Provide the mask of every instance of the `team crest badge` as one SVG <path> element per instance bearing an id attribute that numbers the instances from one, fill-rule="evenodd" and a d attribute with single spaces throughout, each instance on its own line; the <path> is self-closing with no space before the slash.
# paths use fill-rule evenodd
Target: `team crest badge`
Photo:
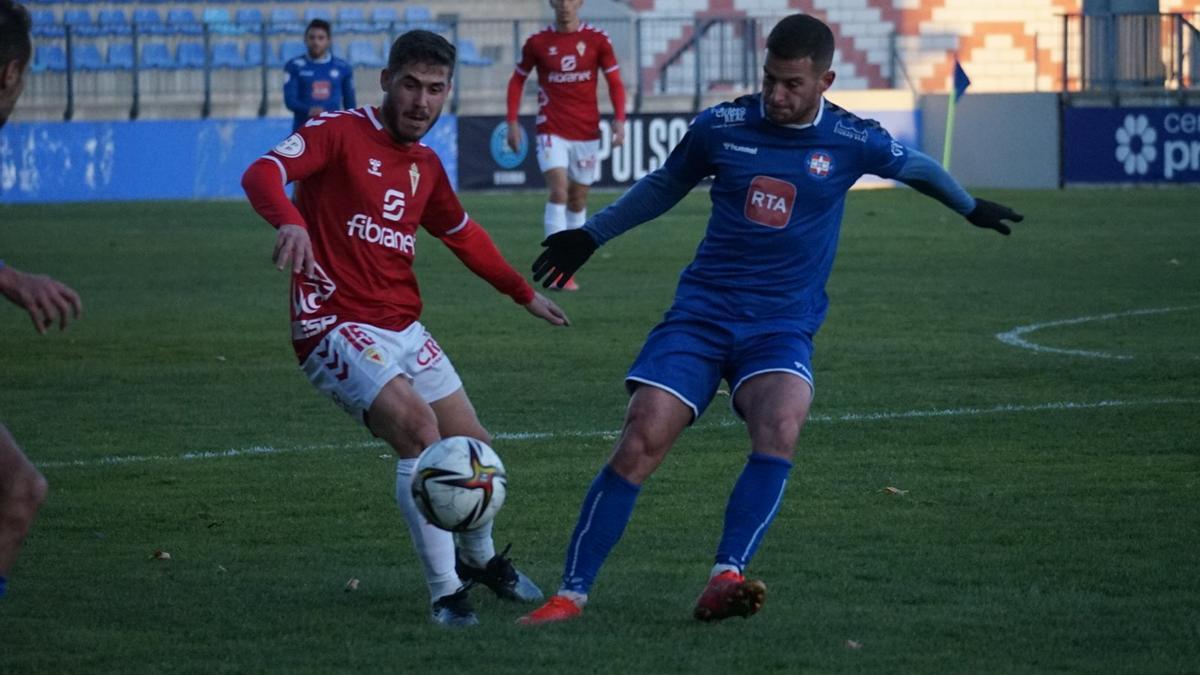
<path id="1" fill-rule="evenodd" d="M 376 347 L 367 347 L 363 353 L 367 360 L 379 365 L 385 365 L 386 360 L 382 353 Z"/>
<path id="2" fill-rule="evenodd" d="M 410 165 L 409 173 L 411 189 L 410 194 L 416 194 L 420 180 L 420 172 L 416 162 Z"/>
<path id="3" fill-rule="evenodd" d="M 583 56 L 586 50 L 585 42 L 581 41 L 576 44 L 576 50 L 580 56 Z"/>
<path id="4" fill-rule="evenodd" d="M 808 153 L 805 160 L 808 173 L 814 178 L 821 180 L 827 179 L 834 167 L 834 162 L 832 156 L 829 152 L 822 150 L 815 150 Z"/>

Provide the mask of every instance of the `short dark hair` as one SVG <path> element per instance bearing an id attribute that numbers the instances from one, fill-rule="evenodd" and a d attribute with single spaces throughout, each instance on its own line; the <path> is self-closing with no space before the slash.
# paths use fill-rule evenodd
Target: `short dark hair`
<path id="1" fill-rule="evenodd" d="M 810 58 L 818 71 L 823 72 L 831 67 L 835 44 L 834 37 L 831 30 L 825 23 L 810 15 L 793 13 L 778 22 L 768 35 L 767 42 L 767 51 L 779 59 L 790 60 Z"/>
<path id="2" fill-rule="evenodd" d="M 0 0 L 0 68 L 13 61 L 23 66 L 29 62 L 32 53 L 31 28 L 31 18 L 26 8 L 13 0 Z"/>
<path id="3" fill-rule="evenodd" d="M 452 44 L 439 34 L 430 31 L 417 29 L 408 31 L 396 38 L 390 48 L 387 68 L 393 71 L 411 63 L 419 63 L 449 67 L 452 76 L 456 58 L 456 49 Z"/>
<path id="4" fill-rule="evenodd" d="M 309 22 L 305 30 L 305 36 L 307 36 L 308 32 L 314 29 L 319 29 L 326 32 L 327 36 L 332 37 L 331 25 L 327 20 L 316 18 Z"/>

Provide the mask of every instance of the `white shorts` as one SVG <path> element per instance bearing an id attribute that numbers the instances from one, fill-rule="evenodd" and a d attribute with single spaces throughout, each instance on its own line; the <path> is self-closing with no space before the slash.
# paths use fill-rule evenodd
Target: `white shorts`
<path id="1" fill-rule="evenodd" d="M 597 180 L 599 173 L 599 140 L 579 141 L 568 140 L 556 135 L 538 134 L 537 139 L 537 158 L 540 170 L 544 173 L 550 169 L 566 167 L 569 180 L 575 183 L 589 186 Z"/>
<path id="2" fill-rule="evenodd" d="M 402 331 L 392 331 L 365 324 L 348 322 L 340 324 L 330 331 L 300 366 L 309 380 L 321 392 L 328 395 L 349 414 L 365 424 L 365 413 L 386 384 L 397 376 L 406 377 L 423 400 L 431 402 L 443 399 L 463 386 L 449 358 L 420 322 L 415 322 Z"/>

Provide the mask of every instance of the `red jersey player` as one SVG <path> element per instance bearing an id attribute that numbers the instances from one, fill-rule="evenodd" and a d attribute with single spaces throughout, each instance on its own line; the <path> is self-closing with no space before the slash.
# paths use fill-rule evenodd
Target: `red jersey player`
<path id="1" fill-rule="evenodd" d="M 604 72 L 614 113 L 612 144 L 619 147 L 624 140 L 625 94 L 612 44 L 605 32 L 580 21 L 579 12 L 584 0 L 548 0 L 555 13 L 555 24 L 529 37 L 523 46 L 522 56 L 509 82 L 507 96 L 507 144 L 516 152 L 521 141 L 517 118 L 523 86 L 531 71 L 538 70 L 537 160 L 550 190 L 544 216 L 545 236 L 582 226 L 586 219 L 586 204 L 589 188 L 598 176 L 599 116 L 596 90 L 599 70 Z M 578 289 L 573 279 L 563 287 L 567 290 Z"/>
<path id="2" fill-rule="evenodd" d="M 47 481 L 22 451 L 3 424 L 0 424 L 0 599 L 6 595 L 7 575 L 14 564 L 21 546 L 48 491 Z M 76 291 L 47 276 L 20 272 L 0 259 L 0 295 L 28 312 L 36 330 L 43 335 L 56 321 L 63 329 L 82 312 L 82 303 Z M 5 125 L 23 90 L 26 80 L 26 70 L 33 52 L 30 15 L 23 5 L 7 0 L 0 0 L 0 128 Z"/>
<path id="3" fill-rule="evenodd" d="M 468 268 L 535 315 L 554 325 L 567 325 L 567 319 L 556 305 L 537 293 L 505 261 L 486 232 L 464 212 L 434 151 L 418 142 L 438 118 L 450 88 L 455 50 L 444 38 L 427 31 L 409 31 L 394 41 L 382 76 L 383 105 L 322 114 L 252 164 L 243 176 L 243 186 L 255 210 L 278 230 L 273 261 L 292 272 L 292 340 L 303 371 L 316 388 L 329 396 L 398 453 L 396 498 L 422 563 L 433 601 L 433 620 L 454 627 L 478 623 L 463 582 L 481 582 L 505 600 L 535 601 L 542 592 L 503 555 L 496 555 L 489 526 L 457 535 L 435 528 L 420 515 L 410 493 L 412 475 L 419 453 L 445 435 L 467 435 L 489 442 L 450 360 L 418 320 L 422 305 L 412 266 L 418 225 L 443 242 Z M 288 200 L 283 185 L 296 179 L 305 181 L 296 206 Z"/>

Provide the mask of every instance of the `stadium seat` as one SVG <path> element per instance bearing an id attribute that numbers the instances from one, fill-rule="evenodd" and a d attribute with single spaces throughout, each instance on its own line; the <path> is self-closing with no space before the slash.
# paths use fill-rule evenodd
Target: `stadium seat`
<path id="1" fill-rule="evenodd" d="M 212 47 L 212 67 L 217 68 L 242 69 L 247 65 L 242 57 L 240 42 L 229 40 L 223 40 L 214 43 Z"/>
<path id="2" fill-rule="evenodd" d="M 95 36 L 101 33 L 100 27 L 94 23 L 93 18 L 89 10 L 83 9 L 68 9 L 63 12 L 63 22 L 70 27 L 72 34 L 82 36 Z"/>
<path id="3" fill-rule="evenodd" d="M 106 64 L 96 45 L 91 43 L 85 43 L 74 46 L 72 50 L 72 60 L 74 69 L 80 71 L 93 71 L 106 69 Z"/>
<path id="4" fill-rule="evenodd" d="M 255 6 L 250 8 L 238 8 L 235 15 L 235 21 L 244 32 L 260 33 L 264 19 L 262 12 Z"/>
<path id="5" fill-rule="evenodd" d="M 203 33 L 203 27 L 193 11 L 190 9 L 175 8 L 168 11 L 166 22 L 172 33 L 186 35 L 198 35 Z"/>
<path id="6" fill-rule="evenodd" d="M 493 60 L 481 54 L 478 50 L 473 40 L 463 38 L 459 40 L 457 44 L 457 62 L 467 66 L 489 66 L 493 64 Z"/>
<path id="7" fill-rule="evenodd" d="M 109 35 L 116 35 L 121 36 L 128 35 L 132 32 L 132 28 L 123 9 L 106 9 L 100 11 L 98 17 L 98 22 L 102 33 Z"/>
<path id="8" fill-rule="evenodd" d="M 379 47 L 374 41 L 364 40 L 354 40 L 349 45 L 349 61 L 352 66 L 358 66 L 381 67 L 385 65 L 385 62 L 381 55 Z"/>
<path id="9" fill-rule="evenodd" d="M 207 7 L 203 10 L 202 17 L 203 23 L 206 24 L 211 32 L 229 34 L 241 32 L 239 27 L 235 25 L 228 10 L 223 7 Z"/>
<path id="10" fill-rule="evenodd" d="M 311 6 L 304 11 L 304 21 L 305 25 L 315 19 L 322 19 L 332 23 L 334 15 L 332 10 L 328 7 L 316 6 Z"/>
<path id="11" fill-rule="evenodd" d="M 115 70 L 132 70 L 134 66 L 134 54 L 132 42 L 111 42 L 108 49 L 108 58 L 107 60 L 109 68 Z"/>
<path id="12" fill-rule="evenodd" d="M 406 30 L 417 29 L 422 29 L 436 32 L 446 30 L 447 26 L 436 22 L 430 9 L 422 5 L 410 5 L 404 9 L 403 18 Z"/>
<path id="13" fill-rule="evenodd" d="M 304 55 L 307 51 L 303 42 L 297 41 L 285 41 L 280 46 L 280 65 L 284 64 L 299 56 Z"/>
<path id="14" fill-rule="evenodd" d="M 67 68 L 67 61 L 65 51 L 57 45 L 37 45 L 35 52 L 33 67 L 34 72 L 64 72 Z"/>
<path id="15" fill-rule="evenodd" d="M 301 21 L 299 14 L 295 10 L 288 8 L 277 7 L 272 9 L 270 15 L 271 33 L 277 34 L 284 33 L 292 34 L 293 33 L 298 34 L 304 29 L 304 25 Z"/>
<path id="16" fill-rule="evenodd" d="M 391 25 L 399 20 L 399 16 L 397 10 L 393 7 L 385 6 L 377 7 L 372 10 L 371 18 L 377 29 L 390 29 Z"/>
<path id="17" fill-rule="evenodd" d="M 404 9 L 404 20 L 409 23 L 428 22 L 432 22 L 434 18 L 430 8 L 420 5 L 410 5 Z"/>
<path id="18" fill-rule="evenodd" d="M 65 28 L 59 23 L 58 19 L 53 10 L 43 9 L 35 9 L 30 11 L 32 23 L 32 32 L 35 37 L 61 37 L 65 35 Z"/>
<path id="19" fill-rule="evenodd" d="M 203 69 L 206 65 L 206 57 L 203 43 L 198 42 L 188 41 L 181 41 L 177 46 L 176 58 L 179 68 L 194 68 Z"/>
<path id="20" fill-rule="evenodd" d="M 263 43 L 259 40 L 252 40 L 246 43 L 245 49 L 244 62 L 247 67 L 260 67 L 263 63 Z"/>
<path id="21" fill-rule="evenodd" d="M 166 34 L 171 31 L 164 23 L 158 10 L 149 8 L 139 8 L 134 10 L 133 15 L 133 22 L 136 27 L 139 34 L 158 35 Z"/>
<path id="22" fill-rule="evenodd" d="M 149 69 L 166 69 L 168 70 L 177 68 L 177 64 L 165 43 L 148 43 L 142 45 L 141 62 L 141 67 Z"/>
<path id="23" fill-rule="evenodd" d="M 347 33 L 366 33 L 373 32 L 374 28 L 367 20 L 366 14 L 363 9 L 356 7 L 344 7 L 338 10 L 337 18 L 337 22 L 334 27 L 336 31 Z"/>

